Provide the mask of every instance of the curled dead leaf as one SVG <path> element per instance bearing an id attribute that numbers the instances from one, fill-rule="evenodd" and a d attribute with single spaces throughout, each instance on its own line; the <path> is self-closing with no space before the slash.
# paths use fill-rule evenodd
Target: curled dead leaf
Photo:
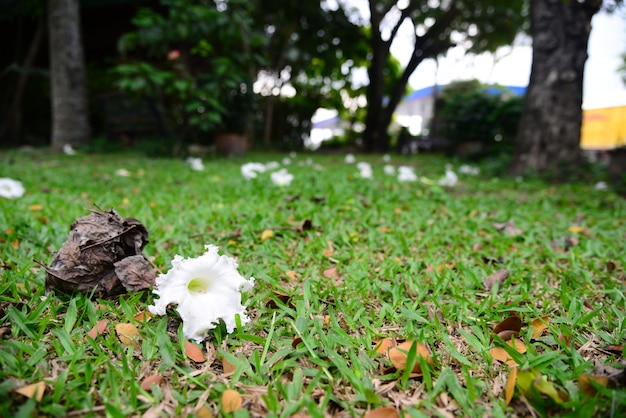
<path id="1" fill-rule="evenodd" d="M 201 348 L 194 344 L 189 341 L 185 341 L 185 352 L 187 356 L 188 357 L 192 360 L 197 363 L 202 363 L 206 361 L 206 360 L 202 352 Z"/>
<path id="2" fill-rule="evenodd" d="M 20 394 L 28 398 L 34 398 L 39 403 L 43 397 L 44 393 L 46 389 L 46 385 L 44 381 L 40 381 L 35 383 L 31 384 L 15 389 L 15 392 Z"/>
<path id="3" fill-rule="evenodd" d="M 499 287 L 501 287 L 505 279 L 509 277 L 509 271 L 505 269 L 501 269 L 486 277 L 483 282 L 484 285 L 487 290 L 491 290 L 497 283 Z"/>
<path id="4" fill-rule="evenodd" d="M 384 407 L 380 407 L 370 411 L 365 414 L 362 418 L 396 418 L 400 416 L 396 408 L 392 406 L 386 406 Z"/>
<path id="5" fill-rule="evenodd" d="M 140 338 L 140 334 L 137 328 L 133 324 L 127 323 L 117 323 L 115 328 L 118 338 L 123 344 L 127 346 L 132 345 L 137 348 L 138 339 Z"/>
<path id="6" fill-rule="evenodd" d="M 389 350 L 390 361 L 397 370 L 405 370 L 408 354 L 408 353 L 414 343 L 416 344 L 416 355 L 425 359 L 429 364 L 433 364 L 432 356 L 428 348 L 421 343 L 408 340 Z M 417 375 L 421 375 L 421 366 L 418 360 L 411 371 Z"/>
<path id="7" fill-rule="evenodd" d="M 513 316 L 508 317 L 495 326 L 493 332 L 494 334 L 498 334 L 503 331 L 507 330 L 510 331 L 514 331 L 518 333 L 520 332 L 523 324 L 521 319 L 517 316 L 513 315 Z"/>
<path id="8" fill-rule="evenodd" d="M 151 390 L 153 384 L 157 386 L 161 384 L 163 380 L 163 376 L 155 374 L 156 375 L 151 375 L 144 378 L 139 386 L 143 389 L 147 391 Z"/>
<path id="9" fill-rule="evenodd" d="M 273 237 L 274 235 L 274 234 L 273 230 L 269 229 L 267 229 L 263 231 L 262 230 L 261 239 L 264 241 L 269 239 Z"/>
<path id="10" fill-rule="evenodd" d="M 579 385 L 581 392 L 588 396 L 595 396 L 597 392 L 597 386 L 608 387 L 609 383 L 609 378 L 605 376 L 598 376 L 583 374 L 581 374 L 578 379 Z"/>
<path id="11" fill-rule="evenodd" d="M 227 413 L 233 412 L 241 407 L 242 403 L 242 399 L 240 394 L 236 390 L 228 389 L 223 392 L 222 397 L 222 408 L 223 412 L 229 412 Z"/>

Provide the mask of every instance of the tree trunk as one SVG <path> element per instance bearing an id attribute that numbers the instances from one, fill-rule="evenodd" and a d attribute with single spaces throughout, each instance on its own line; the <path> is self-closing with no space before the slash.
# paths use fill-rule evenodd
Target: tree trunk
<path id="1" fill-rule="evenodd" d="M 89 142 L 91 133 L 87 97 L 87 82 L 81 36 L 79 8 L 79 0 L 49 0 L 48 5 L 48 13 L 51 90 L 52 122 L 52 134 L 51 145 L 53 149 L 60 150 L 65 144 L 76 145 L 82 145 Z"/>
<path id="2" fill-rule="evenodd" d="M 552 0 L 530 0 L 531 33 L 533 38 L 533 57 L 530 81 L 525 100 L 520 127 L 516 140 L 515 152 L 510 168 L 511 174 L 518 175 L 528 170 L 555 178 L 567 178 L 581 164 L 580 135 L 582 116 L 583 73 L 587 55 L 587 48 L 592 16 L 601 8 L 601 0 L 574 1 Z"/>

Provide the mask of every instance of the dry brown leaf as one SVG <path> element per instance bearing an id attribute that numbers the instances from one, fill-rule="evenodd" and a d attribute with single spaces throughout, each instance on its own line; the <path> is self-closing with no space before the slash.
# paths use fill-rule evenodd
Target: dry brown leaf
<path id="1" fill-rule="evenodd" d="M 108 320 L 104 319 L 103 320 L 99 320 L 96 324 L 90 331 L 87 335 L 89 337 L 93 339 L 94 339 L 99 335 L 104 333 L 106 329 L 107 323 L 108 325 Z"/>
<path id="2" fill-rule="evenodd" d="M 493 332 L 494 334 L 498 334 L 503 331 L 507 330 L 508 331 L 514 331 L 520 333 L 522 326 L 522 320 L 517 316 L 510 316 L 495 326 Z"/>
<path id="3" fill-rule="evenodd" d="M 385 354 L 392 348 L 396 346 L 396 342 L 394 339 L 390 338 L 385 338 L 375 343 L 377 344 L 375 346 L 377 353 L 381 354 Z"/>
<path id="4" fill-rule="evenodd" d="M 134 317 L 135 320 L 142 322 L 146 322 L 150 321 L 153 317 L 154 315 L 148 311 L 144 311 L 137 313 Z"/>
<path id="5" fill-rule="evenodd" d="M 44 381 L 39 381 L 39 382 L 31 384 L 15 389 L 15 392 L 29 398 L 35 398 L 36 402 L 40 402 L 43 397 L 44 393 L 46 389 L 46 385 Z"/>
<path id="6" fill-rule="evenodd" d="M 222 397 L 222 411 L 227 413 L 233 412 L 241 407 L 242 403 L 242 399 L 240 394 L 236 390 L 228 389 L 223 392 Z"/>
<path id="7" fill-rule="evenodd" d="M 541 318 L 534 319 L 531 323 L 532 331 L 532 338 L 535 339 L 541 336 L 543 333 L 547 328 L 549 322 L 549 318 L 548 316 L 544 316 Z"/>
<path id="8" fill-rule="evenodd" d="M 213 418 L 213 414 L 209 408 L 205 405 L 203 405 L 199 408 L 198 408 L 195 414 L 195 418 Z"/>
<path id="9" fill-rule="evenodd" d="M 188 357 L 192 360 L 197 363 L 202 363 L 206 361 L 206 360 L 202 352 L 201 348 L 194 344 L 189 341 L 185 341 L 185 350 L 187 357 Z"/>
<path id="10" fill-rule="evenodd" d="M 223 372 L 224 374 L 228 374 L 232 373 L 236 370 L 236 366 L 229 362 L 227 359 L 223 358 L 222 361 Z"/>
<path id="11" fill-rule="evenodd" d="M 408 354 L 414 341 L 409 340 L 402 343 L 397 346 L 390 349 L 389 352 L 390 360 L 397 370 L 405 370 Z M 416 355 L 425 359 L 428 363 L 433 364 L 433 361 L 430 352 L 426 346 L 416 341 Z M 414 366 L 412 372 L 418 375 L 421 375 L 421 366 L 418 360 Z"/>
<path id="12" fill-rule="evenodd" d="M 286 276 L 288 277 L 289 281 L 295 281 L 296 277 L 297 279 L 297 274 L 296 272 L 292 270 L 289 270 L 285 272 Z"/>
<path id="13" fill-rule="evenodd" d="M 505 269 L 501 269 L 490 275 L 484 279 L 483 283 L 486 289 L 490 290 L 494 287 L 496 283 L 501 287 L 504 281 L 509 275 L 509 271 Z"/>
<path id="14" fill-rule="evenodd" d="M 502 223 L 493 223 L 493 225 L 498 231 L 502 231 L 507 235 L 511 237 L 517 236 L 523 234 L 523 231 L 516 226 L 514 221 L 511 219 L 506 222 Z"/>
<path id="15" fill-rule="evenodd" d="M 116 332 L 120 341 L 125 345 L 128 346 L 132 344 L 136 349 L 137 343 L 140 336 L 138 329 L 132 324 L 128 323 L 118 323 L 115 327 Z"/>
<path id="16" fill-rule="evenodd" d="M 332 267 L 323 271 L 323 276 L 330 279 L 331 278 L 337 278 L 339 275 L 336 267 Z"/>
<path id="17" fill-rule="evenodd" d="M 143 389 L 147 391 L 151 390 L 153 384 L 157 386 L 159 386 L 162 382 L 164 378 L 160 375 L 154 374 L 156 375 L 151 375 L 144 378 L 139 386 Z"/>
<path id="18" fill-rule="evenodd" d="M 267 229 L 263 231 L 261 235 L 261 239 L 264 241 L 269 239 L 273 237 L 274 235 L 274 234 L 273 230 L 269 229 Z"/>
<path id="19" fill-rule="evenodd" d="M 365 414 L 362 418 L 396 418 L 400 416 L 396 408 L 392 406 L 386 406 L 384 407 L 380 407 L 370 411 Z"/>
<path id="20" fill-rule="evenodd" d="M 611 344 L 601 348 L 605 351 L 611 352 L 610 353 L 618 356 L 622 356 L 623 352 L 624 349 L 623 344 Z"/>
<path id="21" fill-rule="evenodd" d="M 31 211 L 39 211 L 43 209 L 43 206 L 40 204 L 36 204 L 28 206 L 28 209 Z"/>
<path id="22" fill-rule="evenodd" d="M 508 406 L 513 397 L 517 378 L 517 374 L 518 368 L 516 367 L 511 367 L 505 390 L 505 404 Z"/>
<path id="23" fill-rule="evenodd" d="M 597 392 L 597 388 L 593 385 L 592 381 L 596 384 L 604 387 L 608 387 L 609 383 L 609 378 L 605 376 L 597 376 L 593 375 L 581 374 L 578 379 L 579 385 L 581 392 L 588 396 L 595 396 Z"/>

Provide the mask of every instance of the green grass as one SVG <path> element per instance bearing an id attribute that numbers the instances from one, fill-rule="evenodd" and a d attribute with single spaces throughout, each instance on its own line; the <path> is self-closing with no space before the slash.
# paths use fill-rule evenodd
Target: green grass
<path id="1" fill-rule="evenodd" d="M 616 366 L 622 358 L 601 348 L 625 342 L 626 201 L 609 192 L 593 190 L 593 182 L 553 186 L 534 181 L 462 176 L 459 186 L 447 190 L 421 182 L 401 183 L 383 174 L 381 156 L 356 156 L 373 164 L 374 180 L 360 179 L 355 165 L 344 163 L 343 156 L 298 155 L 288 169 L 296 178 L 289 187 L 274 187 L 266 173 L 248 182 L 239 173 L 242 162 L 280 160 L 284 156 L 252 154 L 240 159 L 205 159 L 205 172 L 194 172 L 181 160 L 143 158 L 132 154 L 68 156 L 10 152 L 0 158 L 0 176 L 21 180 L 27 191 L 23 198 L 0 200 L 0 301 L 2 305 L 0 352 L 0 416 L 138 416 L 148 412 L 169 416 L 191 416 L 203 405 L 217 415 L 223 415 L 221 394 L 230 387 L 242 394 L 244 406 L 232 416 L 361 416 L 368 410 L 395 404 L 404 416 L 528 416 L 530 407 L 539 416 L 619 416 L 626 408 L 626 392 L 621 388 L 599 388 L 595 396 L 580 391 L 579 375 L 594 374 L 594 362 Z M 243 296 L 252 321 L 228 336 L 220 326 L 201 347 L 209 361 L 197 364 L 185 356 L 182 326 L 175 314 L 141 322 L 132 318 L 153 302 L 150 292 L 130 294 L 111 300 L 90 300 L 88 296 L 44 295 L 44 271 L 36 261 L 47 263 L 64 242 L 72 222 L 94 208 L 115 209 L 124 217 L 136 217 L 150 231 L 150 242 L 143 252 L 164 272 L 176 253 L 190 258 L 202 254 L 204 244 L 219 245 L 222 253 L 237 258 L 241 275 L 256 277 L 255 288 Z M 510 370 L 491 358 L 494 326 L 512 313 L 521 316 L 527 353 L 511 352 L 521 370 L 535 369 L 568 397 L 562 404 L 539 392 L 521 394 L 519 386 L 509 406 L 505 405 L 504 387 Z M 385 338 L 418 340 L 432 350 L 433 366 L 409 352 L 408 363 L 422 362 L 423 377 L 396 370 L 387 357 L 376 353 L 375 342 Z M 435 180 L 443 175 L 445 160 L 434 155 L 409 158 L 393 157 L 391 163 L 413 165 L 419 175 Z M 114 332 L 115 323 L 134 323 L 142 335 L 137 349 L 123 345 Z M 14 389 L 44 380 L 47 388 L 40 403 L 16 393 Z M 511 272 L 500 288 L 485 290 L 483 279 L 500 268 Z M 530 321 L 547 315 L 549 327 L 540 338 L 531 339 Z M 511 219 L 524 233 L 510 237 L 492 225 Z M 147 391 L 140 388 L 141 380 L 154 373 L 163 376 L 163 383 Z M 107 331 L 94 339 L 85 337 L 97 321 L 109 320 Z M 313 229 L 301 231 L 293 225 L 310 219 Z M 236 367 L 233 373 L 223 374 L 223 358 Z M 260 239 L 266 228 L 275 231 L 272 239 Z M 130 177 L 116 176 L 116 169 L 128 169 Z M 567 239 L 574 238 L 574 245 L 565 250 Z"/>

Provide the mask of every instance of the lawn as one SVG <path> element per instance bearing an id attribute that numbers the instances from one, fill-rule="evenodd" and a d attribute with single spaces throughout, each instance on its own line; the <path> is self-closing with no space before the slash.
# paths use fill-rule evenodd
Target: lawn
<path id="1" fill-rule="evenodd" d="M 619 416 L 626 411 L 623 364 L 626 329 L 626 201 L 609 191 L 594 189 L 595 182 L 551 185 L 531 180 L 495 178 L 484 165 L 479 176 L 461 174 L 454 188 L 437 185 L 447 161 L 438 156 L 390 157 L 357 155 L 356 161 L 369 161 L 374 178 L 361 178 L 357 167 L 339 155 L 297 155 L 284 165 L 284 155 L 251 154 L 241 158 L 204 160 L 204 171 L 194 171 L 184 160 L 147 158 L 131 154 L 51 155 L 39 152 L 7 152 L 0 157 L 0 176 L 20 180 L 27 192 L 18 199 L 0 199 L 0 416 L 237 416 L 321 417 L 326 416 L 412 417 L 429 416 Z M 187 341 L 174 305 L 165 317 L 145 314 L 156 297 L 147 290 L 108 299 L 90 299 L 89 295 L 44 294 L 45 266 L 67 238 L 71 223 L 95 210 L 113 210 L 142 222 L 151 235 L 142 253 L 164 274 L 175 256 L 198 257 L 206 244 L 218 245 L 221 253 L 237 260 L 242 277 L 255 277 L 255 286 L 242 295 L 251 321 L 229 334 L 221 323 L 202 344 Z M 267 171 L 248 181 L 242 175 L 240 165 L 252 161 L 264 163 L 275 161 L 295 176 L 289 186 L 274 185 Z M 419 180 L 406 183 L 382 172 L 385 164 L 413 166 Z M 120 332 L 120 324 L 139 331 L 130 343 Z"/>

